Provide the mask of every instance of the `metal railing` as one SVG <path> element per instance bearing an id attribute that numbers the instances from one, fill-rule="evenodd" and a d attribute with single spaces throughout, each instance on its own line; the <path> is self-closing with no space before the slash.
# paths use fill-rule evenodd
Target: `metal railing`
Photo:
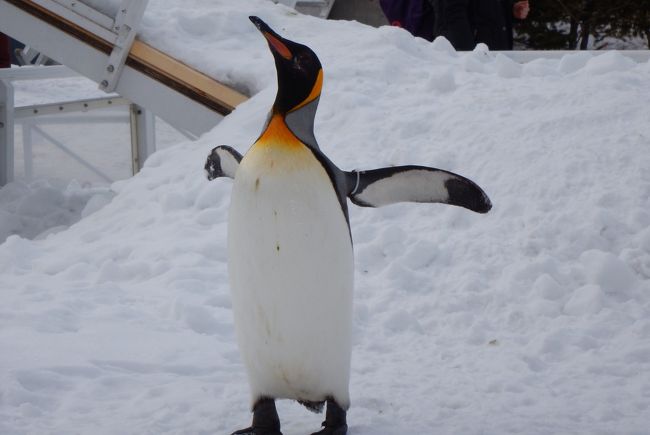
<path id="1" fill-rule="evenodd" d="M 60 78 L 81 77 L 77 73 L 63 66 L 51 66 L 47 67 L 23 67 L 0 70 L 0 187 L 14 179 L 14 129 L 17 121 L 22 123 L 24 167 L 26 177 L 33 176 L 32 139 L 34 132 L 104 181 L 113 181 L 107 174 L 82 157 L 70 147 L 65 145 L 39 127 L 35 125 L 33 119 L 50 115 L 82 113 L 112 107 L 124 106 L 129 108 L 129 114 L 126 120 L 130 122 L 131 144 L 131 159 L 132 173 L 136 173 L 149 155 L 155 151 L 155 118 L 150 112 L 117 95 L 88 99 L 15 107 L 12 82 L 22 80 L 38 80 Z M 82 118 L 63 120 L 49 119 L 49 123 L 83 122 Z M 93 118 L 92 122 L 115 122 L 112 118 Z"/>

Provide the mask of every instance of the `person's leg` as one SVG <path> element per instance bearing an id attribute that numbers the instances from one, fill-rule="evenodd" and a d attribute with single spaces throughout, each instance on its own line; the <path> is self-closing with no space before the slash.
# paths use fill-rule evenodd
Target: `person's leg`
<path id="1" fill-rule="evenodd" d="M 11 65 L 11 52 L 10 39 L 7 35 L 0 33 L 0 68 L 9 68 Z"/>

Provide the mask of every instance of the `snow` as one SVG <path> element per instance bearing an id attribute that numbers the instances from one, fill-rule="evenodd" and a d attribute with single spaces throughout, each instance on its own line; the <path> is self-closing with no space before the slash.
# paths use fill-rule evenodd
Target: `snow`
<path id="1" fill-rule="evenodd" d="M 17 120 L 15 131 L 15 182 L 10 183 L 0 191 L 0 243 L 13 234 L 32 239 L 41 237 L 66 228 L 102 206 L 113 196 L 107 182 L 129 178 L 132 173 L 128 106 L 106 108 L 96 111 L 49 115 Z M 79 77 L 49 80 L 13 81 L 16 107 L 66 102 L 70 101 L 106 97 L 94 82 Z M 159 118 L 156 122 L 157 148 L 162 149 L 178 142 L 183 136 Z M 30 142 L 25 138 L 30 131 Z M 57 146 L 50 139 L 57 141 Z"/>
<path id="2" fill-rule="evenodd" d="M 445 434 L 645 434 L 650 408 L 650 129 L 647 113 L 650 63 L 635 64 L 616 51 L 596 57 L 583 53 L 521 65 L 485 52 L 454 53 L 443 39 L 430 44 L 389 26 L 375 29 L 352 22 L 328 22 L 298 15 L 268 1 L 191 0 L 192 7 L 165 0 L 151 1 L 145 17 L 144 39 L 224 81 L 256 94 L 196 143 L 181 141 L 152 155 L 138 176 L 111 184 L 111 194 L 86 202 L 87 212 L 78 211 L 82 186 L 47 191 L 85 216 L 65 230 L 30 240 L 42 227 L 20 237 L 12 234 L 0 247 L 0 434 L 143 434 L 228 433 L 249 423 L 247 382 L 235 338 L 226 269 L 226 225 L 232 182 L 220 178 L 208 183 L 202 170 L 206 155 L 217 144 L 230 144 L 243 153 L 258 135 L 275 94 L 273 62 L 265 43 L 246 16 L 258 14 L 280 33 L 314 48 L 325 68 L 325 81 L 315 131 L 323 151 L 344 170 L 413 163 L 433 166 L 466 175 L 486 190 L 495 206 L 486 216 L 443 205 L 399 204 L 377 209 L 349 208 L 356 262 L 350 434 L 440 433 Z M 284 435 L 311 433 L 322 420 L 292 402 L 279 402 Z M 14 186 L 0 190 L 0 213 L 15 210 L 25 200 L 25 213 L 15 212 L 12 219 L 26 218 L 49 207 Z"/>
<path id="3" fill-rule="evenodd" d="M 65 229 L 79 220 L 82 216 L 86 216 L 97 210 L 109 200 L 112 195 L 107 187 L 84 188 L 75 181 L 71 182 L 62 190 L 55 187 L 45 180 L 38 180 L 30 183 L 18 181 L 9 184 L 0 189 L 0 222 L 0 241 L 4 241 L 13 234 L 18 234 L 27 238 L 43 238 L 48 234 L 55 231 Z"/>

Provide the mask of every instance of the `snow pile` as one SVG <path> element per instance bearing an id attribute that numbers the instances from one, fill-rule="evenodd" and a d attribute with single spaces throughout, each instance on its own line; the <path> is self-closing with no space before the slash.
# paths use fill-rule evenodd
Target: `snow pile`
<path id="1" fill-rule="evenodd" d="M 0 352 L 0 434 L 229 433 L 249 422 L 247 384 L 235 342 L 226 269 L 226 223 L 231 181 L 205 181 L 202 166 L 211 147 L 229 143 L 243 153 L 258 135 L 275 93 L 273 63 L 264 41 L 246 17 L 257 13 L 282 34 L 315 48 L 326 70 L 315 135 L 328 156 L 345 170 L 414 163 L 449 169 L 473 179 L 489 193 L 495 208 L 486 216 L 443 205 L 400 204 L 379 209 L 350 208 L 356 256 L 355 326 L 352 375 L 351 433 L 381 435 L 408 433 L 476 434 L 645 433 L 650 405 L 650 133 L 646 107 L 650 83 L 650 64 L 633 64 L 617 52 L 598 57 L 581 54 L 518 65 L 482 50 L 455 54 L 442 39 L 431 44 L 393 28 L 372 29 L 355 23 L 322 21 L 297 15 L 264 0 L 240 2 L 194 0 L 191 8 L 163 0 L 151 2 L 145 38 L 222 79 L 259 93 L 196 143 L 182 143 L 153 155 L 137 177 L 112 185 L 117 194 L 109 204 L 66 230 L 34 242 L 13 236 L 0 246 Z M 285 435 L 311 433 L 323 417 L 311 415 L 298 405 L 282 402 L 279 407 Z"/>
<path id="2" fill-rule="evenodd" d="M 52 233 L 66 229 L 71 225 L 105 205 L 113 195 L 107 187 L 98 187 L 92 188 L 80 186 L 77 182 L 72 182 L 63 190 L 56 188 L 46 181 L 39 180 L 34 182 L 28 183 L 17 181 L 4 186 L 0 190 L 0 243 L 4 242 L 9 236 L 14 235 L 30 239 L 37 238 L 42 238 Z"/>
<path id="3" fill-rule="evenodd" d="M 110 200 L 112 196 L 107 180 L 129 178 L 132 174 L 128 106 L 105 108 L 101 110 L 41 116 L 17 120 L 15 143 L 15 182 L 0 189 L 0 244 L 10 235 L 18 235 L 29 239 L 41 237 L 68 227 Z M 93 81 L 80 77 L 62 79 L 13 81 L 16 107 L 23 107 L 31 105 L 106 97 Z M 176 144 L 181 134 L 159 119 L 156 124 L 157 148 L 165 148 L 171 143 Z M 25 142 L 28 127 L 30 132 L 29 147 Z"/>

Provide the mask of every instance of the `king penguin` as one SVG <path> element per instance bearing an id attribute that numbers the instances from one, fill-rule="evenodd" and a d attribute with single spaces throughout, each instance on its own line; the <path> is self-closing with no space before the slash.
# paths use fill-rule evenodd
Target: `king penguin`
<path id="1" fill-rule="evenodd" d="M 319 59 L 309 47 L 283 38 L 257 17 L 249 17 L 267 41 L 275 62 L 278 86 L 276 98 L 261 134 L 243 157 L 233 147 L 222 145 L 213 149 L 205 165 L 208 179 L 227 177 L 234 179 L 228 222 L 228 267 L 237 340 L 249 380 L 253 417 L 252 426 L 232 433 L 239 435 L 281 435 L 280 422 L 275 405 L 275 399 L 293 399 L 316 411 L 327 405 L 323 429 L 311 435 L 344 435 L 348 432 L 346 414 L 350 404 L 349 385 L 352 342 L 352 305 L 354 270 L 353 247 L 348 217 L 347 198 L 360 207 L 376 207 L 406 201 L 457 205 L 479 213 L 486 213 L 492 207 L 489 198 L 475 183 L 457 174 L 424 166 L 396 166 L 363 171 L 343 171 L 322 154 L 314 134 L 314 121 L 323 83 L 323 71 Z"/>

